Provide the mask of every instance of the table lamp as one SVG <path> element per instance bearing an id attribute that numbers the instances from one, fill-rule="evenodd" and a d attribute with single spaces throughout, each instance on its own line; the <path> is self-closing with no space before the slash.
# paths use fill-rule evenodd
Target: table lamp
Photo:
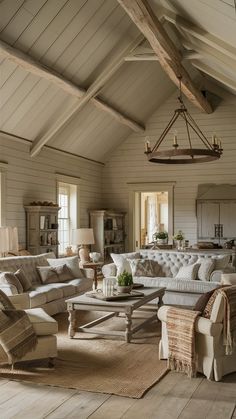
<path id="1" fill-rule="evenodd" d="M 84 263 L 89 262 L 89 250 L 88 245 L 94 244 L 95 243 L 94 238 L 93 229 L 89 228 L 78 228 L 80 229 L 76 229 L 72 230 L 72 243 L 78 245 L 76 246 L 81 246 L 78 252 L 81 262 Z"/>
<path id="2" fill-rule="evenodd" d="M 18 250 L 18 234 L 17 227 L 12 227 L 9 226 L 5 227 L 0 227 L 0 254 L 1 256 L 5 256 L 8 252 L 12 251 L 17 252 Z"/>

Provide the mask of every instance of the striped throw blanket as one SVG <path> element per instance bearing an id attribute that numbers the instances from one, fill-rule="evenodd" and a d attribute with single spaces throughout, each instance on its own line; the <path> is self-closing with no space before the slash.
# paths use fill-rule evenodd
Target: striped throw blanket
<path id="1" fill-rule="evenodd" d="M 3 309 L 0 309 L 0 343 L 8 357 L 9 360 L 13 365 L 15 361 L 19 360 L 28 352 L 36 348 L 37 341 L 37 337 L 34 330 L 32 325 L 26 313 L 22 310 L 16 310 L 11 302 L 7 296 L 0 289 L 0 304 Z"/>
<path id="2" fill-rule="evenodd" d="M 171 307 L 168 309 L 167 316 L 167 330 L 169 346 L 168 367 L 173 370 L 186 373 L 190 377 L 196 376 L 197 370 L 196 360 L 195 345 L 194 332 L 195 322 L 200 313 L 199 311 L 194 311 L 190 310 Z"/>
<path id="3" fill-rule="evenodd" d="M 213 306 L 216 298 L 218 294 L 221 294 L 224 301 L 224 307 L 223 330 L 223 343 L 225 347 L 225 351 L 226 355 L 232 354 L 233 350 L 233 346 L 236 345 L 234 338 L 236 335 L 236 285 L 232 285 L 234 286 L 229 286 L 221 288 L 216 290 L 209 300 L 206 306 L 204 311 L 203 316 L 207 318 L 210 318 Z"/>

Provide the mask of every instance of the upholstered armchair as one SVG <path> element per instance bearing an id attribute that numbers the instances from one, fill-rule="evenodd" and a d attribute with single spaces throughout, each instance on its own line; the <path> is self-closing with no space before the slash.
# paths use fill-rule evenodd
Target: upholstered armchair
<path id="1" fill-rule="evenodd" d="M 225 375 L 236 371 L 236 347 L 234 347 L 233 354 L 229 355 L 225 355 L 225 348 L 223 344 L 223 328 L 224 302 L 222 296 L 218 294 L 214 303 L 210 319 L 202 317 L 198 317 L 195 326 L 195 347 L 198 365 L 198 371 L 204 374 L 208 379 L 218 381 Z M 162 337 L 159 346 L 159 359 L 168 359 L 168 338 L 166 325 L 167 319 L 167 313 L 169 306 L 162 306 L 158 312 L 158 317 L 162 323 Z M 234 332 L 234 337 L 236 342 L 236 329 Z"/>
<path id="2" fill-rule="evenodd" d="M 43 309 L 39 308 L 25 310 L 32 324 L 38 338 L 38 342 L 36 348 L 32 351 L 28 352 L 20 361 L 25 361 L 48 358 L 49 360 L 49 366 L 53 366 L 53 361 L 57 354 L 57 341 L 55 336 L 58 331 L 58 326 L 57 321 L 47 314 Z M 0 346 L 0 363 L 8 363 L 8 358 L 1 345 Z"/>

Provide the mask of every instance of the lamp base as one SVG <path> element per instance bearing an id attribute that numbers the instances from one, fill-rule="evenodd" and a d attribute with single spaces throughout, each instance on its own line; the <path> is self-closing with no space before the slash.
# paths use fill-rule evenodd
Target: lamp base
<path id="1" fill-rule="evenodd" d="M 85 245 L 80 248 L 78 254 L 79 252 L 79 256 L 81 263 L 85 263 L 90 261 L 89 252 L 89 248 Z"/>

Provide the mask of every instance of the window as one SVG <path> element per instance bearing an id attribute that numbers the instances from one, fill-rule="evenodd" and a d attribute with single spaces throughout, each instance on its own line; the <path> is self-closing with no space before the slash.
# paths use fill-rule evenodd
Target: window
<path id="1" fill-rule="evenodd" d="M 78 185 L 63 181 L 59 181 L 62 179 L 74 180 L 74 178 L 69 177 L 61 175 L 58 179 L 57 186 L 57 201 L 59 205 L 60 209 L 58 215 L 58 220 L 59 226 L 58 230 L 59 250 L 59 255 L 65 254 L 65 248 L 72 244 L 71 241 L 72 229 L 76 229 L 78 226 Z M 77 182 L 79 181 L 75 178 Z"/>

